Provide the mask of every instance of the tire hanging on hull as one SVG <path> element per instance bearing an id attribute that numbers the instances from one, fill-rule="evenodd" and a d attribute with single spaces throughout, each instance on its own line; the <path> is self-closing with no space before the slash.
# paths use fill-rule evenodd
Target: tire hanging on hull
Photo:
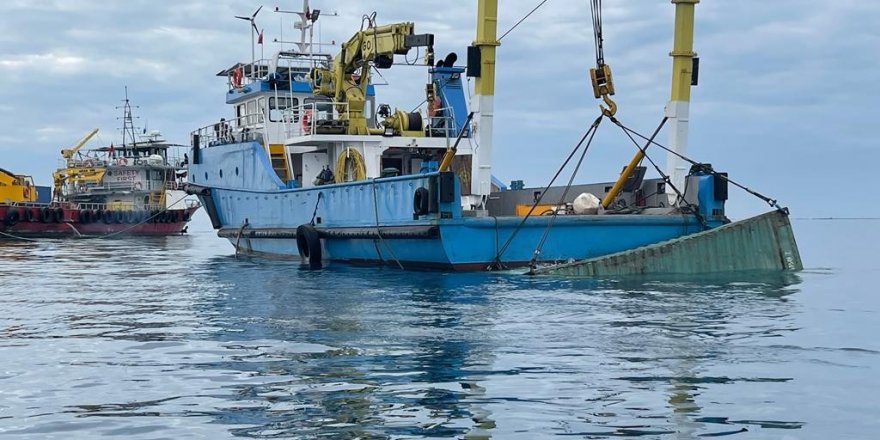
<path id="1" fill-rule="evenodd" d="M 320 238 L 318 232 L 315 227 L 309 224 L 304 224 L 297 227 L 296 235 L 297 248 L 301 257 L 308 260 L 311 269 L 320 269 L 322 266 L 322 250 Z"/>

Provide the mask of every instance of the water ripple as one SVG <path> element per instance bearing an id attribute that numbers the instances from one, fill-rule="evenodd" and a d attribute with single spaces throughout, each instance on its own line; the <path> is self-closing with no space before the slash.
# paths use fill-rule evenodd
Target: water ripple
<path id="1" fill-rule="evenodd" d="M 669 280 L 560 280 L 522 277 L 514 273 L 488 274 L 417 273 L 332 265 L 322 271 L 305 270 L 296 263 L 234 257 L 199 235 L 141 240 L 95 240 L 1 243 L 0 344 L 0 435 L 15 438 L 120 436 L 131 439 L 176 438 L 483 438 L 528 439 L 558 436 L 582 438 L 698 438 L 702 437 L 783 438 L 791 429 L 813 438 L 828 437 L 822 413 L 837 407 L 839 420 L 867 419 L 871 411 L 861 404 L 843 409 L 840 388 L 868 378 L 880 362 L 880 347 L 851 340 L 809 342 L 822 329 L 805 289 L 830 277 L 827 273 L 782 277 L 752 276 L 735 279 Z M 831 408 L 809 398 L 825 394 Z"/>

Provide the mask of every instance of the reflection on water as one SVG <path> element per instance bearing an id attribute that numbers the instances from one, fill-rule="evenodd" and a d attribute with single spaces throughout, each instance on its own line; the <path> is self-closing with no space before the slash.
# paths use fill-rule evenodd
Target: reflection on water
<path id="1" fill-rule="evenodd" d="M 580 438 L 641 437 L 695 438 L 743 434 L 782 439 L 788 432 L 809 432 L 811 415 L 786 396 L 797 396 L 816 359 L 844 364 L 853 360 L 832 347 L 822 351 L 789 340 L 802 331 L 801 277 L 752 275 L 734 280 L 566 280 L 522 277 L 516 274 L 452 274 L 331 266 L 321 271 L 303 270 L 297 264 L 219 255 L 228 249 L 204 246 L 196 236 L 141 240 L 0 243 L 3 316 L 0 320 L 0 380 L 0 434 L 33 438 L 117 435 L 129 438 L 498 438 L 539 438 L 562 435 Z M 863 356 L 876 364 L 878 354 L 868 350 Z"/>

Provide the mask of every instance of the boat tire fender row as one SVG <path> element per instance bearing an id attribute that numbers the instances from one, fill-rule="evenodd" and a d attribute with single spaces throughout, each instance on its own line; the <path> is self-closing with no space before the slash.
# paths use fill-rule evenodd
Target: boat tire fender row
<path id="1" fill-rule="evenodd" d="M 38 213 L 36 216 L 33 209 L 26 208 L 23 212 L 23 217 L 24 221 L 30 222 L 34 222 L 35 221 L 35 217 L 38 217 Z"/>
<path id="2" fill-rule="evenodd" d="M 322 260 L 322 251 L 320 239 L 318 232 L 314 226 L 309 224 L 304 224 L 297 227 L 296 236 L 297 248 L 299 253 L 302 258 L 308 258 L 311 268 L 320 268 Z"/>
<path id="3" fill-rule="evenodd" d="M 420 187 L 415 190 L 413 197 L 413 210 L 414 218 L 416 219 L 420 216 L 425 215 L 429 213 L 429 192 L 425 187 Z"/>
<path id="4" fill-rule="evenodd" d="M 91 222 L 91 211 L 87 210 L 81 210 L 79 213 L 79 218 L 78 216 L 79 223 L 83 224 L 87 224 Z"/>

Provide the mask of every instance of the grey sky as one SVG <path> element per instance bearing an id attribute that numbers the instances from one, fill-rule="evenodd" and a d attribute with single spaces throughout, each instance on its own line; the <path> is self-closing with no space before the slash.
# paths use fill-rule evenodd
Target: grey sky
<path id="1" fill-rule="evenodd" d="M 700 84 L 693 92 L 690 155 L 789 205 L 795 216 L 880 216 L 873 185 L 878 154 L 874 108 L 880 95 L 878 56 L 880 52 L 880 2 L 799 0 L 703 0 L 697 7 L 696 51 L 702 56 Z M 266 32 L 265 56 L 276 50 L 271 40 L 279 35 L 281 15 L 271 12 L 274 8 L 299 9 L 300 1 L 267 3 L 256 0 L 164 1 L 6 0 L 0 22 L 0 154 L 0 167 L 33 175 L 39 183 L 49 184 L 62 147 L 70 145 L 93 126 L 103 130 L 94 147 L 118 140 L 118 106 L 126 84 L 142 124 L 161 131 L 170 139 L 186 144 L 190 131 L 229 114 L 224 104 L 225 82 L 213 75 L 223 68 L 250 58 L 250 35 L 247 24 L 232 15 L 248 15 L 261 4 L 266 5 L 256 21 Z M 589 10 L 586 1 L 551 0 L 502 42 L 499 52 L 494 173 L 503 180 L 523 179 L 527 186 L 542 186 L 598 112 L 586 74 L 593 60 Z M 606 61 L 614 68 L 621 121 L 643 132 L 650 132 L 660 120 L 668 95 L 673 7 L 667 0 L 605 0 Z M 474 34 L 475 1 L 443 1 L 316 1 L 312 6 L 341 15 L 320 19 L 323 40 L 344 40 L 359 28 L 361 14 L 377 11 L 379 22 L 415 21 L 417 32 L 434 32 L 438 57 L 455 50 L 461 57 Z M 635 150 L 609 123 L 602 128 L 578 181 L 612 180 Z M 378 87 L 379 101 L 407 109 L 423 100 L 424 70 L 397 65 L 384 75 L 392 85 Z M 500 6 L 499 35 L 533 7 L 538 1 L 506 1 Z M 763 210 L 762 204 L 734 190 L 729 207 L 734 217 Z M 293 33 L 288 21 L 284 39 Z"/>

